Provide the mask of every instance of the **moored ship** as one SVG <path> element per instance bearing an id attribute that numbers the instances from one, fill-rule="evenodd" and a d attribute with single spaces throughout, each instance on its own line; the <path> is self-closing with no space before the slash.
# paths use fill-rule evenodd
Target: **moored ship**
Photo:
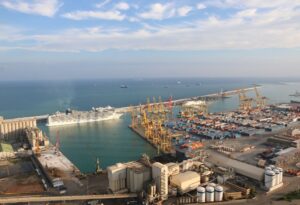
<path id="1" fill-rule="evenodd" d="M 47 126 L 60 126 L 65 125 L 78 124 L 90 122 L 95 122 L 109 120 L 118 119 L 124 114 L 120 112 L 117 112 L 115 108 L 108 106 L 107 107 L 103 107 L 93 108 L 89 111 L 80 111 L 68 109 L 66 112 L 57 112 L 54 114 L 49 116 L 47 120 Z"/>

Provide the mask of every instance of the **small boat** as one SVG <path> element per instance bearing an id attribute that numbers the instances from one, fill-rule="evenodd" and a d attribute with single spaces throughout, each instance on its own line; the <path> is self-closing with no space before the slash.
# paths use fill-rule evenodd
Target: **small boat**
<path id="1" fill-rule="evenodd" d="M 123 84 L 119 87 L 122 88 L 128 88 L 128 86 Z"/>

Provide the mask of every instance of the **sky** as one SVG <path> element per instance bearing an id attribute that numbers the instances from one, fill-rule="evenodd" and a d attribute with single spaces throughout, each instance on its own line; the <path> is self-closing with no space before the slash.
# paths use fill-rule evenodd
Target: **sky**
<path id="1" fill-rule="evenodd" d="M 300 77 L 300 0 L 152 0 L 28 0 L 0 0 L 0 81 L 9 80 L 76 79 L 162 77 Z"/>

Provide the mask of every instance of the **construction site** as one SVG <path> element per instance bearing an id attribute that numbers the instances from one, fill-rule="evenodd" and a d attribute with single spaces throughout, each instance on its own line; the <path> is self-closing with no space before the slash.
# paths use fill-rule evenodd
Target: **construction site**
<path id="1" fill-rule="evenodd" d="M 160 97 L 147 98 L 145 104 L 124 109 L 130 111 L 131 121 L 129 128 L 154 147 L 157 151 L 157 156 L 151 158 L 144 153 L 137 161 L 115 163 L 102 171 L 98 157 L 95 163 L 95 173 L 83 174 L 60 150 L 60 135 L 57 131 L 54 145 L 50 142 L 48 137 L 39 129 L 33 118 L 27 119 L 31 123 L 2 119 L 1 169 L 0 189 L 1 193 L 0 204 L 22 203 L 27 204 L 59 204 L 63 203 L 78 204 L 168 204 L 229 203 L 233 200 L 237 203 L 259 204 L 254 198 L 262 198 L 268 201 L 278 193 L 283 194 L 287 191 L 296 189 L 300 182 L 300 145 L 300 103 L 296 102 L 280 104 L 268 104 L 268 98 L 261 95 L 258 87 L 251 89 L 239 89 L 233 92 L 221 93 L 185 100 L 174 101 L 171 96 L 165 101 Z M 209 106 L 217 100 L 230 97 L 236 93 L 239 97 L 239 108 L 233 111 L 212 113 Z M 255 98 L 248 97 L 246 93 L 254 91 Z M 18 126 L 9 124 L 17 122 Z M 25 196 L 17 199 L 17 195 Z"/>

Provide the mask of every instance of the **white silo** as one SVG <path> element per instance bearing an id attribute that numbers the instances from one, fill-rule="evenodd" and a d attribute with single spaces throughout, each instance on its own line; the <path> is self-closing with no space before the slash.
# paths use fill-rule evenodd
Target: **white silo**
<path id="1" fill-rule="evenodd" d="M 266 172 L 265 170 L 265 186 L 267 189 L 271 189 L 272 187 L 276 185 L 276 179 L 274 171 L 267 170 Z"/>
<path id="2" fill-rule="evenodd" d="M 210 186 L 215 188 L 216 186 L 216 184 L 214 183 L 208 183 L 207 186 Z"/>
<path id="3" fill-rule="evenodd" d="M 206 188 L 206 202 L 214 202 L 214 187 L 208 186 Z"/>
<path id="4" fill-rule="evenodd" d="M 203 202 L 204 204 L 205 200 L 205 188 L 200 186 L 198 187 L 197 188 L 197 202 Z"/>
<path id="5" fill-rule="evenodd" d="M 223 199 L 223 187 L 221 186 L 216 186 L 215 189 L 215 201 L 222 201 Z"/>
<path id="6" fill-rule="evenodd" d="M 276 167 L 274 165 L 271 165 L 269 166 L 272 170 Z"/>
<path id="7" fill-rule="evenodd" d="M 282 183 L 283 179 L 283 169 L 279 167 L 276 169 L 278 169 L 280 173 L 279 176 L 279 183 Z"/>
<path id="8" fill-rule="evenodd" d="M 280 179 L 280 172 L 276 167 L 275 169 L 273 169 L 274 174 L 275 172 L 275 185 L 278 185 L 280 182 L 279 177 Z"/>
<path id="9" fill-rule="evenodd" d="M 272 168 L 270 166 L 266 166 L 268 167 L 265 167 L 265 171 L 272 171 Z"/>

